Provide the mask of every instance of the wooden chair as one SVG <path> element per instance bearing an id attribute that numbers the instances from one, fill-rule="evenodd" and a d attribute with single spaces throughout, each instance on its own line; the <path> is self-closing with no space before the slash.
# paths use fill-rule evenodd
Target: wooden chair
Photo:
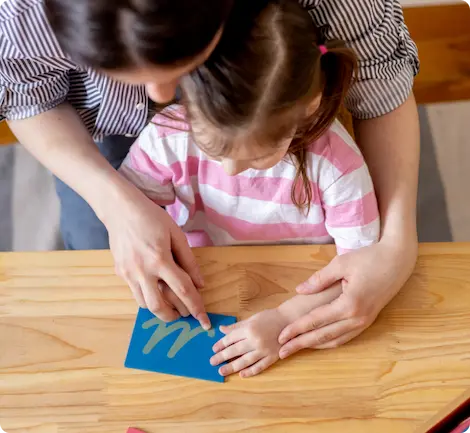
<path id="1" fill-rule="evenodd" d="M 0 122 L 0 146 L 12 144 L 17 142 L 16 138 L 15 137 L 10 130 L 6 122 L 2 122 L 1 124 Z"/>

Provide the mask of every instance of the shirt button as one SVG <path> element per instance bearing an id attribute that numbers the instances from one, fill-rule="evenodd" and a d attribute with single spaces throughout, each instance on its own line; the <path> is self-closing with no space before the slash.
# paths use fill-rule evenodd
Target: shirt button
<path id="1" fill-rule="evenodd" d="M 141 102 L 137 104 L 136 105 L 136 109 L 140 111 L 141 111 L 145 108 L 145 104 Z"/>
<path id="2" fill-rule="evenodd" d="M 134 136 L 135 135 L 131 134 L 127 133 L 129 134 L 125 134 L 125 137 L 129 138 L 133 138 Z"/>

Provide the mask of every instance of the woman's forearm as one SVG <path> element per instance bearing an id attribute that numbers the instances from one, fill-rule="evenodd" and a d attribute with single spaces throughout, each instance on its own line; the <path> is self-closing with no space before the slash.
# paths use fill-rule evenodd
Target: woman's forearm
<path id="1" fill-rule="evenodd" d="M 356 138 L 367 162 L 373 179 L 380 209 L 382 225 L 382 239 L 415 247 L 417 241 L 416 230 L 416 209 L 420 145 L 419 122 L 416 103 L 412 93 L 405 103 L 394 111 L 384 116 L 369 120 L 355 120 L 355 127 Z"/>
<path id="2" fill-rule="evenodd" d="M 29 119 L 9 122 L 11 128 L 20 142 L 48 168 L 78 193 L 89 203 L 108 230 L 110 247 L 114 257 L 116 272 L 128 283 L 140 305 L 149 309 L 164 321 L 177 320 L 181 311 L 190 313 L 199 320 L 204 329 L 210 329 L 210 321 L 205 311 L 203 300 L 195 285 L 202 286 L 199 268 L 183 234 L 170 217 L 163 209 L 153 203 L 140 191 L 117 172 L 100 153 L 97 147 L 75 110 L 69 104 L 63 104 L 51 110 Z M 174 294 L 172 298 L 168 295 L 163 295 L 157 283 L 161 280 L 165 281 Z"/>
<path id="3" fill-rule="evenodd" d="M 8 122 L 11 129 L 19 141 L 47 168 L 72 188 L 86 200 L 100 217 L 105 213 L 105 206 L 113 197 L 123 193 L 121 192 L 127 188 L 132 189 L 131 185 L 120 176 L 100 153 L 96 145 L 75 110 L 69 104 L 65 103 L 49 111 L 28 119 L 11 121 Z"/>

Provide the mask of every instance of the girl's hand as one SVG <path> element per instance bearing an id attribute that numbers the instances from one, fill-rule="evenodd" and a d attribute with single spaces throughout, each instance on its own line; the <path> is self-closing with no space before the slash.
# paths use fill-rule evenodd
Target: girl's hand
<path id="1" fill-rule="evenodd" d="M 380 312 L 399 291 L 411 274 L 416 261 L 417 247 L 410 241 L 408 245 L 401 246 L 382 240 L 377 244 L 334 258 L 329 265 L 313 275 L 309 280 L 298 287 L 297 292 L 301 294 L 311 294 L 321 292 L 339 280 L 342 284 L 342 293 L 337 299 L 326 305 L 316 308 L 284 329 L 279 338 L 279 342 L 283 345 L 280 351 L 280 358 L 285 358 L 304 348 L 325 349 L 334 348 L 346 343 L 360 334 L 374 322 Z"/>
<path id="2" fill-rule="evenodd" d="M 204 329 L 210 329 L 210 322 L 205 310 L 201 295 L 197 289 L 203 287 L 203 279 L 185 236 L 164 209 L 155 204 L 131 185 L 125 192 L 126 196 L 120 199 L 120 207 L 101 218 L 109 231 L 110 246 L 115 260 L 116 273 L 128 283 L 139 305 L 150 310 L 161 320 L 172 321 L 190 313 L 199 321 Z"/>
<path id="3" fill-rule="evenodd" d="M 240 376 L 245 378 L 257 375 L 276 362 L 279 358 L 279 350 L 281 346 L 278 341 L 279 334 L 282 330 L 287 325 L 287 321 L 277 309 L 272 309 L 263 311 L 244 321 L 239 322 L 228 327 L 220 327 L 221 330 L 226 336 L 217 342 L 213 347 L 215 354 L 210 361 L 213 366 L 218 365 L 226 361 L 231 361 L 219 369 L 219 373 L 223 376 L 227 376 L 240 371 Z"/>

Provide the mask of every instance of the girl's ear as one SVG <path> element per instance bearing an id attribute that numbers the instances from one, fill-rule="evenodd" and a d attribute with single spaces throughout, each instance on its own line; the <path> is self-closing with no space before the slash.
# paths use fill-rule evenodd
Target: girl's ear
<path id="1" fill-rule="evenodd" d="M 322 97 L 322 95 L 321 93 L 316 97 L 307 105 L 306 112 L 306 116 L 309 117 L 313 115 L 318 109 L 320 105 Z"/>

